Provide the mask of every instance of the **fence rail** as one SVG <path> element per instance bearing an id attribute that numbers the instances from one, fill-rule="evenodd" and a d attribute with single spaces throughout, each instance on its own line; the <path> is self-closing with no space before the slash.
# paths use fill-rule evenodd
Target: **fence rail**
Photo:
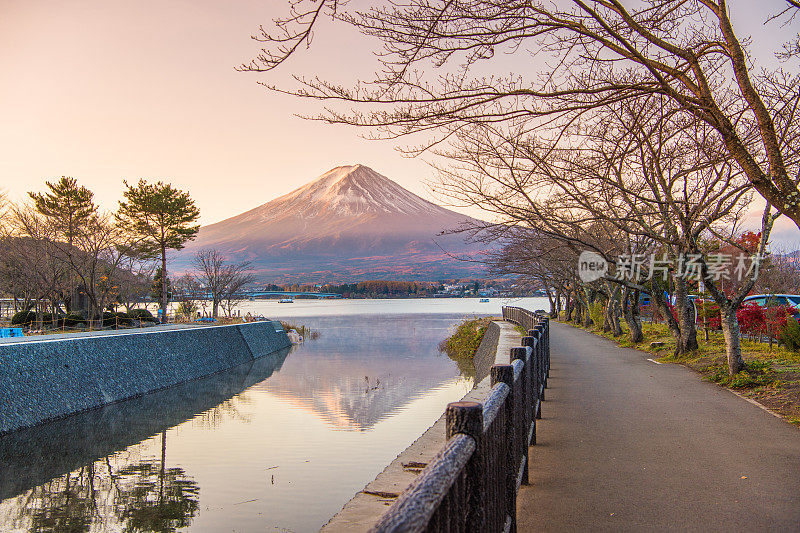
<path id="1" fill-rule="evenodd" d="M 528 484 L 528 448 L 536 441 L 536 419 L 541 417 L 541 407 L 550 367 L 549 336 L 549 321 L 547 317 L 516 307 L 503 307 L 503 318 L 526 329 L 528 334 L 522 338 L 522 346 L 511 349 L 511 364 L 496 364 L 491 369 L 492 389 L 484 403 L 463 401 L 448 404 L 446 412 L 447 443 L 373 527 L 371 532 L 516 532 L 516 494 L 521 484 Z"/>

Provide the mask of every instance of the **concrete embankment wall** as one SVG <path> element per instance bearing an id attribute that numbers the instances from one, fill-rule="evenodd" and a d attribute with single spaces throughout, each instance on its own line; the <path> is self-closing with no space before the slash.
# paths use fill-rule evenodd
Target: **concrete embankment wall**
<path id="1" fill-rule="evenodd" d="M 491 366 L 495 364 L 496 354 L 499 339 L 501 331 L 497 322 L 491 322 L 488 326 L 483 338 L 473 358 L 473 362 L 476 372 L 475 383 L 478 383 L 490 374 Z"/>
<path id="2" fill-rule="evenodd" d="M 17 343 L 0 344 L 0 434 L 138 396 L 220 372 L 290 346 L 290 342 L 279 322 L 267 321 L 226 326 L 194 327 L 168 330 L 142 331 L 118 335 L 73 336 L 42 341 L 28 340 Z"/>
<path id="3" fill-rule="evenodd" d="M 36 426 L 15 431 L 0 436 L 0 502 L 96 461 L 176 426 L 200 414 L 215 408 L 254 385 L 263 381 L 280 369 L 291 348 L 284 348 L 273 353 L 216 374 L 181 384 L 135 398 L 94 409 Z"/>

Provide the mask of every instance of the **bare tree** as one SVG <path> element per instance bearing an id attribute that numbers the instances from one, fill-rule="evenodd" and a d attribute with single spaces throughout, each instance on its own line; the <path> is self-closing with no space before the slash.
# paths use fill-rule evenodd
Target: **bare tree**
<path id="1" fill-rule="evenodd" d="M 205 293 L 203 286 L 197 278 L 190 273 L 186 273 L 177 279 L 173 287 L 173 299 L 178 302 L 178 307 L 177 314 L 185 316 L 187 319 L 191 319 L 198 308 L 198 303 L 204 299 Z"/>
<path id="2" fill-rule="evenodd" d="M 223 299 L 223 307 L 228 317 L 233 316 L 234 310 L 245 299 L 244 292 L 253 282 L 256 278 L 252 274 L 246 271 L 251 267 L 248 262 L 229 265 L 228 269 L 228 282 Z"/>
<path id="3" fill-rule="evenodd" d="M 673 266 L 680 263 L 687 255 L 701 253 L 704 239 L 731 240 L 750 198 L 750 183 L 702 121 L 689 120 L 656 97 L 647 97 L 633 105 L 627 101 L 608 107 L 597 122 L 569 131 L 569 143 L 540 137 L 523 130 L 509 131 L 492 124 L 465 128 L 454 136 L 454 148 L 446 154 L 451 165 L 440 168 L 440 193 L 463 205 L 478 206 L 497 215 L 506 225 L 534 228 L 537 239 L 555 238 L 576 247 L 593 250 L 614 262 L 617 254 L 665 253 Z M 687 277 L 673 268 L 669 277 L 675 285 L 678 320 L 674 320 L 663 293 L 668 271 L 662 280 L 637 274 L 630 279 L 606 280 L 619 285 L 585 286 L 574 294 L 584 310 L 599 296 L 606 301 L 605 329 L 619 334 L 618 315 L 623 313 L 635 338 L 639 329 L 630 301 L 632 291 L 648 291 L 666 319 L 676 340 L 678 354 L 697 349 L 694 315 L 689 313 Z M 737 329 L 735 312 L 746 292 L 732 296 L 710 290 L 720 285 L 705 275 L 703 280 L 730 320 L 722 329 Z M 738 336 L 726 335 L 731 373 L 742 368 Z M 761 234 L 768 235 L 774 216 L 765 217 Z"/>
<path id="4" fill-rule="evenodd" d="M 53 321 L 57 320 L 57 309 L 62 297 L 69 289 L 69 267 L 58 255 L 55 243 L 56 236 L 46 218 L 35 211 L 21 206 L 12 207 L 13 218 L 12 223 L 14 227 L 12 235 L 6 239 L 8 248 L 5 259 L 11 281 L 11 290 L 15 299 L 23 299 L 22 310 L 35 309 L 37 327 L 42 329 L 44 313 L 50 311 Z"/>
<path id="5" fill-rule="evenodd" d="M 118 299 L 128 312 L 145 300 L 152 287 L 155 264 L 151 261 L 141 257 L 133 250 L 129 250 L 124 247 L 120 247 L 121 258 L 120 267 L 116 281 Z"/>
<path id="6" fill-rule="evenodd" d="M 242 290 L 254 280 L 253 276 L 247 272 L 250 266 L 250 262 L 231 263 L 219 250 L 214 249 L 210 250 L 202 250 L 195 255 L 194 265 L 198 272 L 198 278 L 211 300 L 212 308 L 212 317 L 217 318 L 220 304 L 229 317 L 233 310 L 238 303 Z"/>
<path id="7" fill-rule="evenodd" d="M 342 0 L 297 0 L 290 3 L 290 15 L 277 21 L 274 31 L 262 28 L 253 38 L 263 44 L 262 53 L 240 70 L 263 73 L 281 65 L 304 44 L 310 45 L 315 24 L 324 16 L 353 26 L 382 45 L 376 77 L 349 88 L 332 81 L 297 76 L 299 87 L 271 89 L 331 103 L 318 120 L 377 128 L 378 136 L 392 138 L 413 133 L 431 132 L 420 150 L 440 142 L 469 125 L 493 123 L 523 124 L 528 130 L 549 128 L 554 138 L 577 121 L 591 120 L 597 110 L 647 96 L 662 96 L 684 115 L 705 123 L 757 191 L 800 227 L 800 203 L 798 154 L 800 123 L 796 118 L 800 96 L 797 88 L 800 76 L 791 70 L 765 70 L 751 61 L 747 42 L 735 34 L 732 19 L 739 12 L 725 0 L 653 0 L 626 7 L 620 0 L 546 2 L 523 0 L 415 0 L 372 7 L 364 12 L 346 10 Z M 499 74 L 509 71 L 503 59 L 508 52 L 522 58 L 523 71 L 535 70 L 539 76 L 529 80 L 521 73 Z M 770 18 L 793 23 L 799 3 L 787 0 L 786 9 Z M 795 41 L 784 50 L 786 61 L 795 61 L 800 49 Z M 332 108 L 338 102 L 365 106 L 350 111 Z M 539 57 L 539 68 L 529 57 Z"/>
<path id="8" fill-rule="evenodd" d="M 117 300 L 119 295 L 117 281 L 119 276 L 123 271 L 122 265 L 125 263 L 131 248 L 123 243 L 124 235 L 115 222 L 111 214 L 96 214 L 85 223 L 76 234 L 72 246 L 62 242 L 54 243 L 56 253 L 69 266 L 85 292 L 89 305 L 88 316 L 90 328 L 97 317 L 102 325 L 102 314 L 110 304 Z"/>
<path id="9" fill-rule="evenodd" d="M 755 289 L 762 293 L 783 293 L 800 294 L 800 251 L 794 250 L 789 252 L 779 249 L 773 249 L 767 261 L 762 265 Z"/>
<path id="10" fill-rule="evenodd" d="M 194 260 L 194 265 L 198 272 L 198 278 L 211 300 L 212 317 L 217 319 L 220 305 L 224 297 L 228 282 L 226 270 L 226 266 L 227 260 L 224 255 L 217 250 L 203 250 L 196 253 Z"/>

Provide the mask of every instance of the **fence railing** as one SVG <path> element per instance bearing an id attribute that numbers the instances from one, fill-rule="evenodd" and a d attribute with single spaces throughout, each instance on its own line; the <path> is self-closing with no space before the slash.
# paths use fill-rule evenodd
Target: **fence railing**
<path id="1" fill-rule="evenodd" d="M 528 449 L 536 440 L 536 419 L 541 417 L 541 406 L 550 366 L 548 318 L 517 307 L 503 307 L 503 318 L 524 327 L 529 335 L 522 337 L 522 346 L 511 349 L 511 364 L 495 364 L 491 370 L 491 391 L 484 403 L 465 401 L 448 404 L 446 411 L 447 442 L 444 447 L 425 468 L 372 528 L 372 532 L 516 532 L 516 494 L 521 484 L 528 484 Z"/>

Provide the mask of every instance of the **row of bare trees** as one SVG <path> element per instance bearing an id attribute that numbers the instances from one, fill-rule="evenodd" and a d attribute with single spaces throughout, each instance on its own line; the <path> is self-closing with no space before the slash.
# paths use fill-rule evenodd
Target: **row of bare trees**
<path id="1" fill-rule="evenodd" d="M 456 164 L 441 169 L 440 193 L 462 203 L 479 206 L 498 215 L 502 223 L 487 226 L 495 233 L 511 233 L 512 249 L 527 245 L 534 264 L 557 249 L 562 260 L 572 261 L 549 275 L 577 266 L 579 251 L 592 250 L 620 270 L 620 256 L 659 258 L 665 268 L 656 271 L 650 266 L 596 282 L 605 294 L 611 330 L 619 331 L 615 316 L 626 316 L 632 293 L 647 292 L 666 317 L 681 354 L 698 349 L 694 321 L 687 298 L 691 276 L 684 276 L 680 265 L 689 257 L 697 257 L 697 275 L 720 308 L 730 371 L 734 374 L 743 368 L 736 312 L 757 281 L 757 269 L 739 282 L 732 279 L 730 267 L 722 276 L 709 263 L 708 257 L 726 244 L 736 247 L 740 227 L 752 199 L 752 188 L 745 174 L 703 122 L 683 114 L 660 96 L 610 105 L 595 113 L 596 123 L 581 122 L 557 139 L 546 139 L 518 130 L 509 136 L 491 124 L 455 134 L 460 144 L 447 155 Z M 767 203 L 761 220 L 760 239 L 753 250 L 737 249 L 740 254 L 763 256 L 775 218 L 780 215 Z M 664 294 L 667 277 L 673 285 L 678 320 L 672 320 Z M 597 288 L 587 288 L 576 293 L 583 309 Z M 640 328 L 633 326 L 634 340 L 641 338 Z M 748 257 L 747 271 L 754 260 Z M 548 269 L 548 261 L 538 269 Z"/>
<path id="2" fill-rule="evenodd" d="M 101 212 L 94 201 L 92 192 L 80 185 L 72 178 L 62 177 L 59 181 L 47 184 L 47 193 L 30 193 L 30 203 L 6 206 L 3 213 L 0 255 L 0 292 L 13 298 L 15 310 L 35 310 L 39 327 L 43 326 L 43 318 L 47 312 L 54 324 L 68 312 L 82 313 L 89 324 L 111 306 L 119 303 L 129 309 L 144 299 L 150 288 L 152 263 L 135 250 L 135 236 L 123 228 L 111 214 Z"/>
<path id="3" fill-rule="evenodd" d="M 751 41 L 736 32 L 745 11 L 722 0 L 651 0 L 631 4 L 613 0 L 547 2 L 524 0 L 413 0 L 374 5 L 361 11 L 342 0 L 299 0 L 290 2 L 289 14 L 252 37 L 263 46 L 256 58 L 239 69 L 259 73 L 286 67 L 290 57 L 309 46 L 322 18 L 353 27 L 377 44 L 375 76 L 351 84 L 295 74 L 295 87 L 264 83 L 273 90 L 324 102 L 326 110 L 314 118 L 332 123 L 371 128 L 377 138 L 413 137 L 410 155 L 433 154 L 439 178 L 432 188 L 454 205 L 479 207 L 491 215 L 491 223 L 471 228 L 479 239 L 502 239 L 507 246 L 491 260 L 497 270 L 537 278 L 542 286 L 556 288 L 551 301 L 558 308 L 562 294 L 580 316 L 599 293 L 607 300 L 609 327 L 616 331 L 621 316 L 639 339 L 638 294 L 646 291 L 668 320 L 680 353 L 697 348 L 696 332 L 687 306 L 690 276 L 683 276 L 688 257 L 700 256 L 693 268 L 720 309 L 731 374 L 743 368 L 736 311 L 757 281 L 757 268 L 735 284 L 721 275 L 707 254 L 726 248 L 763 256 L 776 218 L 784 215 L 800 227 L 800 122 L 796 117 L 800 100 L 797 69 L 800 37 L 788 37 L 776 67 L 755 63 Z M 673 266 L 654 276 L 633 271 L 630 276 L 609 276 L 588 284 L 577 279 L 576 267 L 580 251 L 592 250 L 620 270 L 619 256 L 653 256 Z M 738 238 L 755 194 L 766 200 L 756 243 L 744 248 Z M 764 18 L 778 32 L 792 29 L 800 4 L 787 0 L 784 8 Z M 673 318 L 663 291 L 669 283 L 674 289 L 677 320 Z"/>

